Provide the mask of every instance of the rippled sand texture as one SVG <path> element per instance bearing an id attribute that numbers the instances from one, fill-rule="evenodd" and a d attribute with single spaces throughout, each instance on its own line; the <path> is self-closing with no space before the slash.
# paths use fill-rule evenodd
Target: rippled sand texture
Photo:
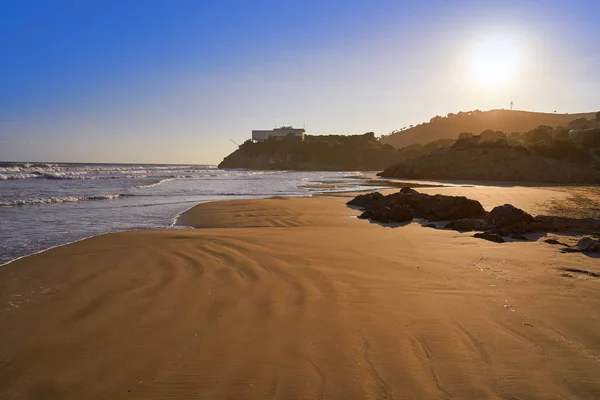
<path id="1" fill-rule="evenodd" d="M 344 206 L 345 199 L 320 198 L 237 201 L 199 205 L 188 213 L 181 222 L 195 226 L 218 226 L 195 230 L 126 232 L 97 237 L 20 260 L 0 269 L 0 399 L 351 399 L 540 398 L 600 399 L 600 278 L 561 271 L 562 267 L 600 272 L 598 260 L 581 254 L 560 254 L 556 248 L 542 242 L 494 244 L 454 232 L 423 228 L 416 223 L 392 229 L 349 217 L 358 213 Z"/>

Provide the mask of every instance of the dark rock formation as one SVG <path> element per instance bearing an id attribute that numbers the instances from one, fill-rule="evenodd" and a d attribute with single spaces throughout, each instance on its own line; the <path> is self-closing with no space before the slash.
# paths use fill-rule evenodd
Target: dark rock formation
<path id="1" fill-rule="evenodd" d="M 566 252 L 581 252 L 585 253 L 600 252 L 600 239 L 590 238 L 592 237 L 582 237 L 575 246 L 561 249 L 561 251 Z"/>
<path id="2" fill-rule="evenodd" d="M 444 228 L 464 232 L 478 231 L 475 237 L 500 243 L 504 242 L 504 236 L 517 240 L 525 241 L 530 240 L 523 234 L 535 232 L 565 232 L 585 234 L 595 234 L 600 231 L 600 219 L 581 219 L 551 216 L 540 216 L 534 217 L 520 209 L 508 204 L 496 207 L 490 212 L 486 212 L 478 201 L 457 196 L 431 195 L 420 193 L 413 189 L 405 187 L 398 192 L 385 196 L 377 192 L 360 195 L 349 201 L 347 205 L 363 208 L 364 212 L 358 217 L 384 223 L 395 222 L 410 222 L 415 216 L 430 221 L 449 221 Z M 600 239 L 588 237 L 581 240 L 577 246 L 565 249 L 567 251 L 595 252 L 600 250 Z M 565 245 L 553 239 L 546 239 L 547 243 Z M 426 227 L 438 228 L 435 224 L 427 224 Z"/>
<path id="3" fill-rule="evenodd" d="M 497 234 L 489 233 L 477 233 L 473 236 L 476 238 L 479 238 L 497 243 L 504 243 L 505 239 L 501 236 Z"/>
<path id="4" fill-rule="evenodd" d="M 404 205 L 395 205 L 388 211 L 387 211 L 386 215 L 388 219 L 394 222 L 409 222 L 413 220 L 414 216 L 411 210 L 408 206 Z"/>
<path id="5" fill-rule="evenodd" d="M 491 227 L 485 220 L 481 219 L 475 219 L 472 218 L 468 219 L 463 219 L 451 221 L 447 224 L 446 224 L 445 228 L 448 229 L 456 230 L 460 232 L 481 231 L 485 231 L 490 229 Z"/>
<path id="6" fill-rule="evenodd" d="M 488 221 L 498 228 L 505 228 L 522 227 L 535 221 L 534 217 L 520 209 L 517 208 L 509 204 L 495 207 L 488 215 Z"/>
<path id="7" fill-rule="evenodd" d="M 485 211 L 479 202 L 464 197 L 437 195 L 433 196 L 421 193 L 409 188 L 403 188 L 400 192 L 384 196 L 378 192 L 359 195 L 347 203 L 348 205 L 362 207 L 367 211 L 387 213 L 397 206 L 405 206 L 410 209 L 413 215 L 419 217 L 424 218 L 430 221 L 441 221 L 468 218 L 481 218 L 485 217 Z M 371 214 L 365 213 L 363 218 L 371 218 Z"/>
<path id="8" fill-rule="evenodd" d="M 445 225 L 445 229 L 450 229 L 455 230 L 461 232 L 469 232 L 473 231 L 473 229 L 466 220 L 462 219 L 460 220 L 452 221 Z"/>
<path id="9" fill-rule="evenodd" d="M 362 207 L 366 207 L 371 204 L 380 200 L 384 197 L 381 193 L 377 192 L 372 192 L 374 193 L 369 193 L 357 196 L 346 204 L 352 206 Z"/>
<path id="10" fill-rule="evenodd" d="M 555 239 L 549 238 L 551 239 L 545 239 L 544 242 L 550 244 L 554 245 L 558 245 L 569 246 Z"/>

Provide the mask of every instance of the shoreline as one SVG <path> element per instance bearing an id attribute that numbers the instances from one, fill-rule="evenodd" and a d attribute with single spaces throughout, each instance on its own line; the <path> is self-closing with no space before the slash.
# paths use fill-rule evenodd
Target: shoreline
<path id="1" fill-rule="evenodd" d="M 520 182 L 516 185 L 495 185 L 495 182 L 467 181 L 412 180 L 392 178 L 381 178 L 381 180 L 402 183 L 409 185 L 417 184 L 418 189 L 426 193 L 435 193 L 445 189 L 455 192 L 449 194 L 469 197 L 474 191 L 494 188 L 501 189 L 520 188 L 550 190 L 556 192 L 563 192 L 564 196 L 560 199 L 551 201 L 552 206 L 533 209 L 524 207 L 528 211 L 533 214 L 544 211 L 559 215 L 566 215 L 563 204 L 567 204 L 571 201 L 577 202 L 577 193 L 570 193 L 569 188 L 573 191 L 577 189 L 590 189 L 595 192 L 592 198 L 583 198 L 584 202 L 596 201 L 600 202 L 600 185 L 545 185 L 537 186 L 533 183 Z M 178 222 L 184 214 L 199 205 L 207 203 L 234 201 L 230 199 L 210 200 L 194 204 L 176 215 L 170 225 L 160 228 L 153 229 L 149 228 L 142 228 L 131 230 L 120 230 L 87 236 L 76 240 L 56 245 L 28 254 L 24 255 L 0 264 L 1 268 L 23 258 L 40 254 L 57 247 L 66 246 L 84 240 L 113 233 L 135 231 L 170 229 L 196 229 L 190 226 Z M 375 186 L 358 190 L 348 190 L 317 192 L 311 192 L 304 196 L 283 196 L 291 198 L 351 197 L 357 194 L 373 191 L 378 191 L 385 194 L 389 194 L 399 190 L 400 186 Z M 494 206 L 504 204 L 502 201 L 489 203 L 480 198 L 474 198 L 481 202 L 488 211 Z M 372 176 L 365 176 L 366 181 L 378 182 L 379 178 Z M 251 197 L 256 200 L 273 198 L 278 196 L 270 197 Z M 327 188 L 327 183 L 321 186 Z M 464 195 L 465 191 L 470 193 Z"/>

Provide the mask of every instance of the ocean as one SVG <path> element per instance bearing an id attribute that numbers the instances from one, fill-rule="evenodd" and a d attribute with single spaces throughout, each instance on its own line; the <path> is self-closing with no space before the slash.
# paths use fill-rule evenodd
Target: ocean
<path id="1" fill-rule="evenodd" d="M 275 171 L 223 170 L 209 165 L 92 164 L 72 163 L 30 163 L 0 162 L 0 264 L 53 247 L 101 234 L 125 230 L 148 229 L 177 229 L 175 222 L 178 215 L 197 204 L 210 201 L 278 196 L 306 196 L 331 191 L 365 189 L 365 174 L 358 172 L 309 172 Z"/>

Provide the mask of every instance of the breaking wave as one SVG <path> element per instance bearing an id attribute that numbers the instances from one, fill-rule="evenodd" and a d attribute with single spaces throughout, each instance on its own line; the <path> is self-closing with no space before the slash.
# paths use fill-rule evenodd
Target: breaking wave
<path id="1" fill-rule="evenodd" d="M 0 174 L 0 180 L 8 180 L 27 179 L 35 178 L 40 177 L 36 174 L 21 173 L 18 173 L 14 174 Z"/>
<path id="2" fill-rule="evenodd" d="M 152 183 L 143 185 L 135 185 L 134 188 L 142 189 L 147 188 L 155 187 L 163 183 L 177 179 L 179 177 L 171 177 L 163 179 L 162 179 Z"/>
<path id="3" fill-rule="evenodd" d="M 83 201 L 102 200 L 107 200 L 116 199 L 122 197 L 123 195 L 116 193 L 114 194 L 101 195 L 83 196 L 61 196 L 57 197 L 37 198 L 32 199 L 20 200 L 6 201 L 0 202 L 0 206 L 19 206 L 34 205 L 51 204 L 66 203 Z"/>
<path id="4" fill-rule="evenodd" d="M 42 179 L 57 180 L 93 180 L 116 179 L 134 179 L 153 178 L 160 179 L 178 176 L 200 176 L 212 173 L 218 168 L 207 165 L 135 165 L 113 164 L 61 164 L 39 163 L 12 163 L 0 162 L 0 180 Z"/>

